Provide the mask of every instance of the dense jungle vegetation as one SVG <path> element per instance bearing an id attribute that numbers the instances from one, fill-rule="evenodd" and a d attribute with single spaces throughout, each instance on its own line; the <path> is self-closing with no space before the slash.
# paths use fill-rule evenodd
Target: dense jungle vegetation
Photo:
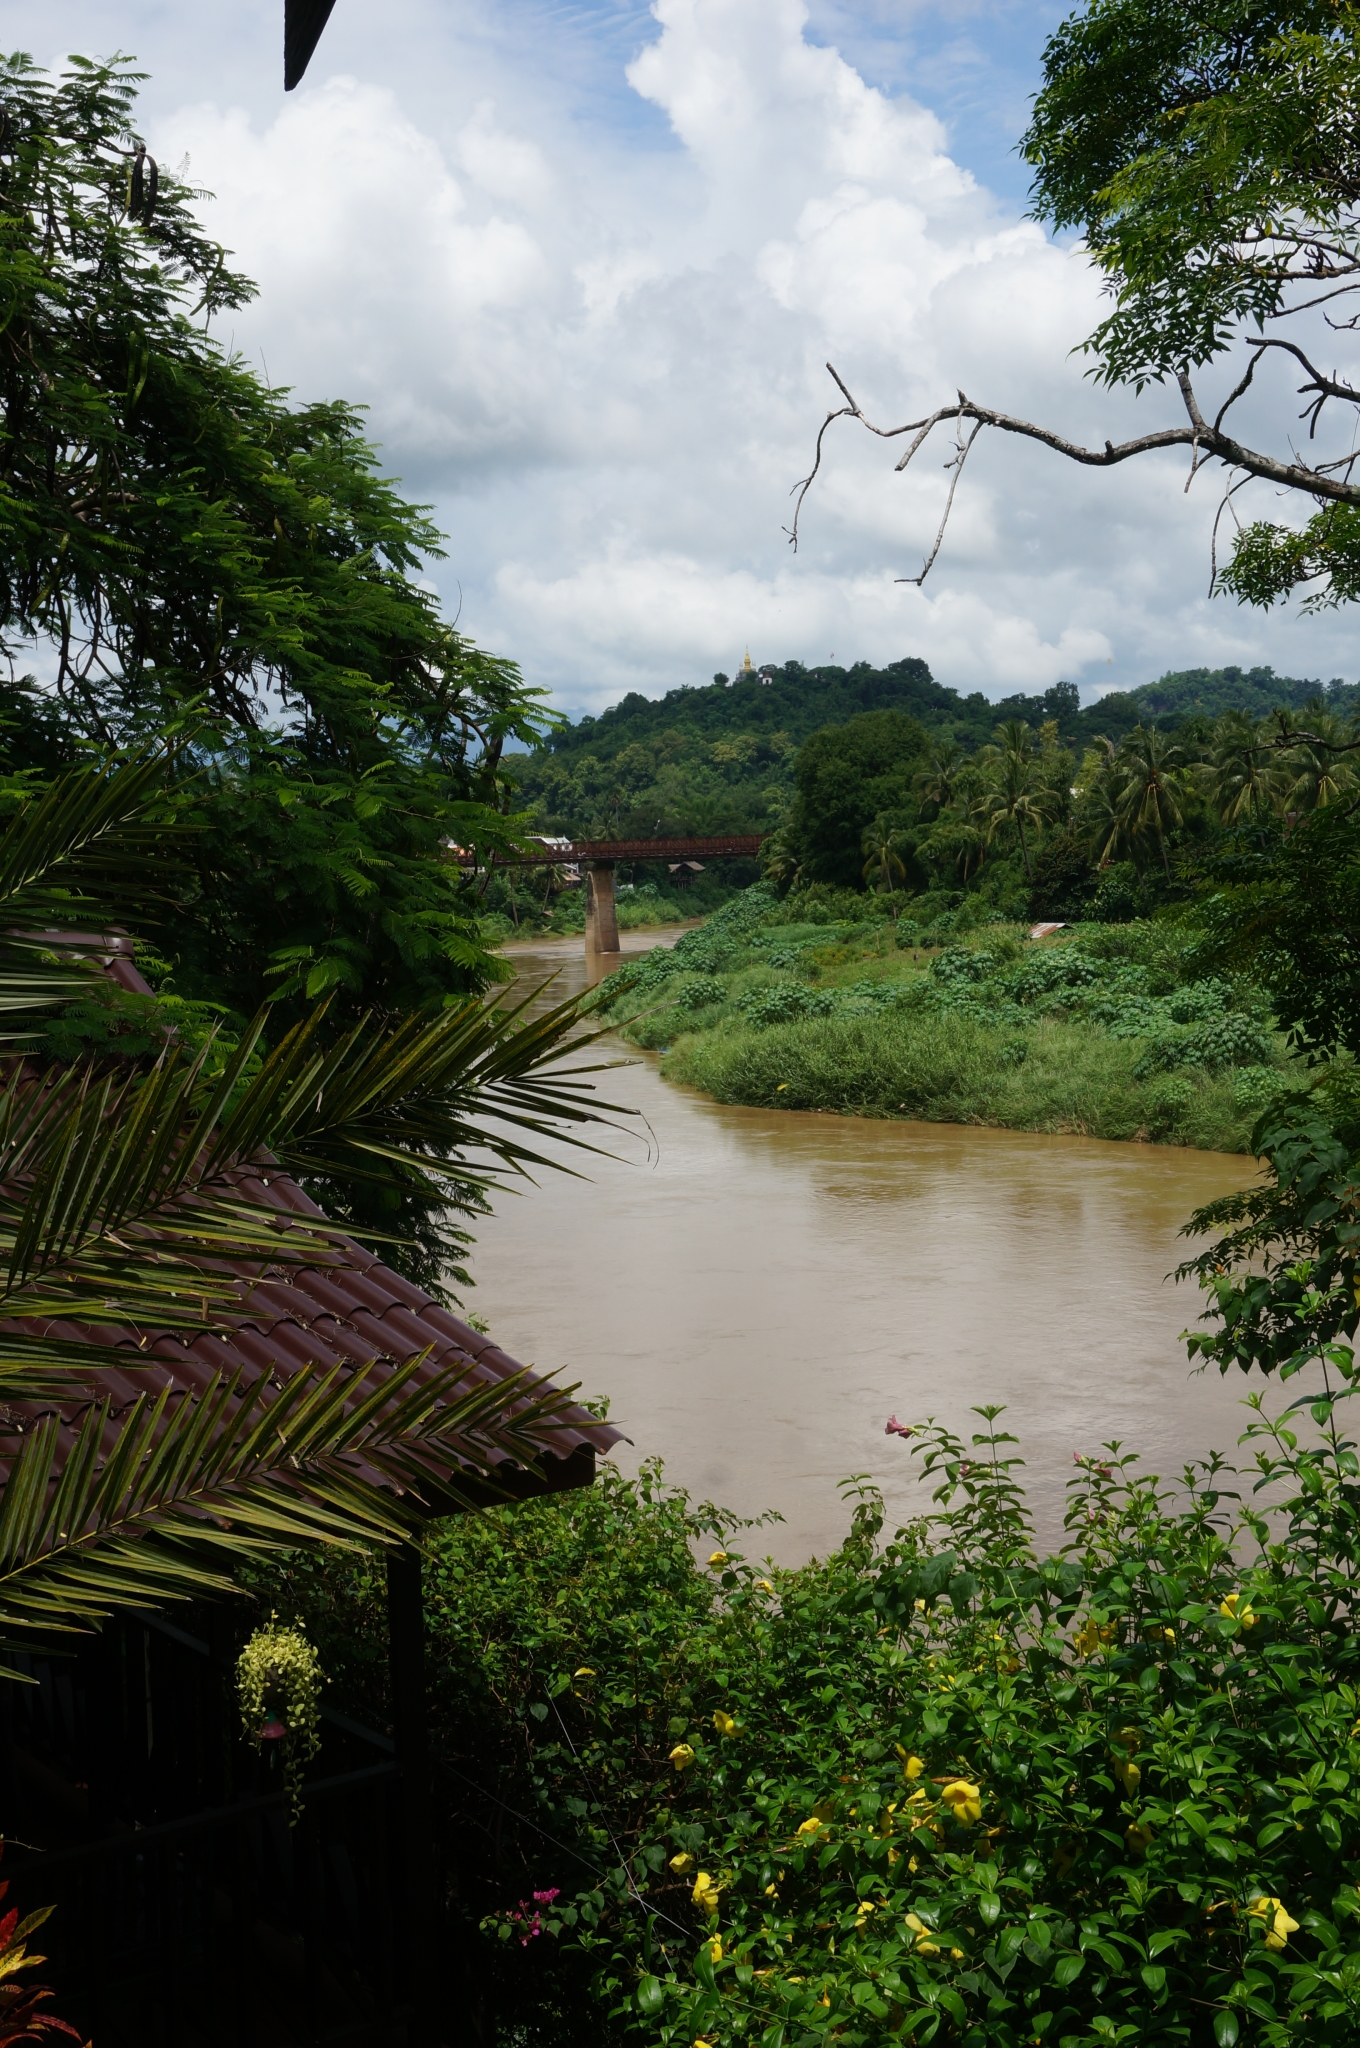
<path id="1" fill-rule="evenodd" d="M 817 895 L 778 900 L 764 888 L 737 898 L 698 930 L 610 977 L 599 998 L 632 1043 L 663 1052 L 662 1073 L 725 1101 L 754 1106 L 998 1125 L 1023 1129 L 1244 1151 L 1263 1107 L 1290 1088 L 1293 1066 L 1259 985 L 1206 970 L 1200 931 L 1172 920 L 1086 925 L 1032 944 L 1025 925 L 960 923 L 955 912 L 925 927 L 906 915 L 895 922 L 870 899 L 853 899 L 836 913 Z"/>
<path id="2" fill-rule="evenodd" d="M 1289 1056 L 1265 992 L 1253 975 L 1216 970 L 1201 909 L 1244 848 L 1282 844 L 1302 817 L 1348 813 L 1356 795 L 1356 723 L 1343 690 L 1332 695 L 1259 719 L 1240 709 L 1101 736 L 1078 760 L 1060 737 L 1060 721 L 1008 720 L 971 756 L 897 709 L 868 712 L 811 736 L 797 754 L 786 819 L 766 844 L 767 884 L 728 904 L 699 931 L 610 978 L 598 1000 L 635 1043 L 665 1052 L 664 1072 L 731 1103 L 968 1121 L 1241 1151 L 1262 1108 L 1291 1085 Z M 1064 923 L 1062 934 L 1030 942 L 1030 918 Z"/>
<path id="3" fill-rule="evenodd" d="M 1279 707 L 1295 709 L 1320 696 L 1334 709 L 1353 706 L 1357 689 L 1337 681 L 1325 685 L 1275 676 L 1270 668 L 1189 670 L 1082 708 L 1075 684 L 1059 683 L 1040 695 L 992 699 L 937 684 L 923 660 L 909 657 L 877 671 L 866 661 L 849 668 L 806 668 L 796 660 L 715 679 L 709 686 L 676 688 L 655 701 L 633 692 L 599 716 L 560 727 L 536 751 L 505 756 L 520 797 L 544 830 L 584 838 L 770 831 L 779 823 L 792 796 L 797 752 L 814 733 L 876 710 L 905 714 L 936 739 L 970 755 L 990 744 L 995 726 L 1014 719 L 1037 729 L 1055 721 L 1058 741 L 1078 758 L 1104 735 L 1117 742 L 1139 722 L 1162 730 L 1211 720 L 1228 709 L 1260 717 Z"/>

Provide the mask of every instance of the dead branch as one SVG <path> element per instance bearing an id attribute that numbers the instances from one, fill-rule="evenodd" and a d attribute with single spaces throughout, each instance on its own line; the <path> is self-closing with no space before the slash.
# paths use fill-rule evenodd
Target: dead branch
<path id="1" fill-rule="evenodd" d="M 918 577 L 895 579 L 901 582 L 909 582 L 921 587 L 940 549 L 948 522 L 958 481 L 968 454 L 982 429 L 982 422 L 977 422 L 965 442 L 960 427 L 955 454 L 946 468 L 953 471 L 945 506 L 933 546 Z M 904 464 L 899 462 L 898 469 Z"/>
<path id="2" fill-rule="evenodd" d="M 835 420 L 848 416 L 882 439 L 913 433 L 913 441 L 894 467 L 898 473 L 906 469 L 935 428 L 947 421 L 975 423 L 973 433 L 959 445 L 948 467 L 953 470 L 945 511 L 934 545 L 919 577 L 897 579 L 921 586 L 939 552 L 963 462 L 983 426 L 1039 442 L 1072 461 L 1091 467 L 1112 467 L 1142 454 L 1175 447 L 1191 448 L 1192 474 L 1207 460 L 1219 459 L 1231 470 L 1305 494 L 1319 501 L 1360 505 L 1360 484 L 1330 475 L 1333 468 L 1349 468 L 1355 456 L 1314 466 L 1296 459 L 1287 463 L 1247 447 L 1222 430 L 1226 412 L 1248 387 L 1267 340 L 1262 339 L 1244 377 L 1211 424 L 1203 417 L 1188 372 L 1178 372 L 1177 381 L 1190 424 L 1163 429 L 1116 444 L 1106 440 L 1103 449 L 1086 448 L 1043 426 L 976 403 L 960 391 L 957 401 L 917 420 L 886 429 L 870 421 L 833 365 L 825 365 L 847 402 L 827 413 L 817 435 L 814 464 L 808 476 L 792 488 L 796 498 L 793 525 L 786 529 L 792 547 L 797 550 L 802 506 L 821 466 L 825 434 Z M 1322 396 L 1360 397 L 1340 385 Z M 1310 373 L 1313 366 L 1293 348 Z"/>

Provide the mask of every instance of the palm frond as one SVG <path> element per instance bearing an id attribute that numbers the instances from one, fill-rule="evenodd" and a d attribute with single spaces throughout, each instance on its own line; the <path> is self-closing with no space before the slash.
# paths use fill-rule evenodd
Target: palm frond
<path id="1" fill-rule="evenodd" d="M 205 1151 L 250 1048 L 249 1034 L 201 1103 L 203 1061 L 170 1049 L 151 1071 L 114 1078 L 87 1062 L 34 1076 L 17 1067 L 0 1093 L 0 1317 L 32 1322 L 60 1318 L 85 1324 L 129 1326 L 133 1331 L 214 1327 L 244 1309 L 251 1288 L 240 1269 L 260 1275 L 302 1265 L 326 1267 L 342 1257 L 339 1228 L 282 1212 L 243 1193 L 229 1161 L 209 1180 L 201 1169 Z M 16 1367 L 39 1363 L 34 1333 L 0 1330 L 0 1387 L 11 1399 L 27 1396 L 6 1380 Z M 61 1362 L 49 1339 L 45 1364 Z"/>
<path id="2" fill-rule="evenodd" d="M 241 1156 L 265 1142 L 290 1173 L 350 1179 L 377 1178 L 377 1162 L 396 1162 L 431 1178 L 433 1198 L 444 1199 L 438 1180 L 447 1172 L 484 1186 L 501 1167 L 519 1173 L 531 1166 L 562 1165 L 522 1142 L 517 1132 L 598 1154 L 601 1148 L 563 1129 L 590 1124 L 617 1129 L 616 1118 L 637 1112 L 595 1098 L 592 1077 L 619 1064 L 611 1059 L 565 1068 L 554 1062 L 594 1047 L 604 1032 L 580 1033 L 579 1000 L 572 998 L 534 1018 L 524 1017 L 537 991 L 511 1006 L 471 998 L 429 1016 L 408 1018 L 382 1030 L 363 1019 L 332 1046 L 322 1043 L 317 1015 L 295 1028 L 266 1061 L 257 1087 L 240 1100 L 218 1134 L 210 1159 Z M 484 1154 L 497 1165 L 475 1169 L 472 1153 Z"/>
<path id="3" fill-rule="evenodd" d="M 52 938 L 75 927 L 103 932 L 134 902 L 142 925 L 154 924 L 176 874 L 176 854 L 190 828 L 155 815 L 165 784 L 166 758 L 158 749 L 68 772 L 22 806 L 0 831 L 0 1013 L 11 1026 L 27 1019 L 28 1029 L 9 1030 L 5 1042 L 31 1038 L 41 1014 L 89 992 L 97 964 L 62 955 L 52 947 Z"/>
<path id="4" fill-rule="evenodd" d="M 271 1155 L 285 1171 L 358 1180 L 396 1161 L 424 1181 L 431 1202 L 443 1202 L 447 1174 L 485 1185 L 497 1166 L 519 1172 L 550 1162 L 517 1134 L 558 1135 L 562 1143 L 599 1150 L 561 1127 L 612 1123 L 619 1110 L 592 1098 L 590 1078 L 610 1062 L 560 1069 L 549 1064 L 568 1041 L 574 1052 L 601 1035 L 570 1039 L 578 1014 L 572 1001 L 526 1023 L 523 1004 L 496 1009 L 475 998 L 430 1018 L 413 1018 L 376 1033 L 362 1023 L 329 1047 L 320 1036 L 321 1013 L 295 1029 L 248 1079 L 245 1074 L 265 1019 L 258 1016 L 216 1078 L 205 1083 L 208 1047 L 193 1057 L 172 1045 L 150 1070 L 113 1075 L 89 1061 L 32 1075 L 16 1067 L 0 1091 L 0 1318 L 28 1323 L 28 1332 L 0 1333 L 0 1394 L 24 1398 L 23 1372 L 89 1363 L 77 1340 L 37 1338 L 30 1325 L 51 1319 L 145 1330 L 214 1328 L 242 1311 L 249 1288 L 239 1269 L 265 1273 L 341 1260 L 341 1227 L 291 1215 L 242 1191 L 247 1166 L 267 1173 Z M 478 1173 L 467 1156 L 479 1147 L 494 1163 Z"/>
<path id="5" fill-rule="evenodd" d="M 477 1369 L 469 1362 L 420 1380 L 424 1355 L 409 1360 L 357 1398 L 354 1375 L 335 1369 L 298 1371 L 276 1389 L 265 1375 L 248 1384 L 241 1374 L 214 1377 L 198 1396 L 172 1388 L 138 1399 L 119 1417 L 106 1398 L 92 1402 L 66 1431 L 56 1413 L 37 1417 L 22 1436 L 0 1503 L 0 1627 L 8 1633 L 89 1628 L 121 1605 L 152 1605 L 232 1588 L 227 1561 L 300 1542 L 369 1547 L 406 1539 L 433 1498 L 441 1508 L 476 1505 L 498 1496 L 497 1463 L 531 1464 L 551 1447 L 573 1390 L 546 1387 L 526 1373 L 504 1382 L 465 1384 Z"/>

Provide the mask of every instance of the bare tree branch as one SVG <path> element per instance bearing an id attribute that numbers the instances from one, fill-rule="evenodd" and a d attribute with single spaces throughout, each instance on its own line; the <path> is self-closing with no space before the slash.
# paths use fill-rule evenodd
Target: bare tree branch
<path id="1" fill-rule="evenodd" d="M 940 531 L 919 577 L 897 579 L 920 586 L 938 554 L 963 462 L 984 425 L 1039 442 L 1070 460 L 1092 467 L 1111 467 L 1140 455 L 1166 448 L 1188 446 L 1192 451 L 1192 477 L 1205 460 L 1216 459 L 1246 475 L 1325 502 L 1360 505 L 1360 484 L 1331 476 L 1331 469 L 1349 469 L 1356 456 L 1314 466 L 1296 459 L 1288 463 L 1251 449 L 1224 432 L 1221 423 L 1230 406 L 1246 391 L 1265 345 L 1288 346 L 1311 372 L 1313 366 L 1291 345 L 1262 337 L 1246 374 L 1211 424 L 1202 415 L 1188 372 L 1178 372 L 1177 381 L 1190 425 L 1164 429 L 1117 444 L 1106 440 L 1103 449 L 1088 449 L 1045 427 L 976 403 L 960 391 L 957 401 L 922 418 L 887 430 L 869 420 L 832 364 L 825 365 L 848 402 L 828 413 L 818 433 L 813 470 L 797 486 L 793 526 L 786 530 L 796 551 L 803 503 L 821 467 L 825 434 L 834 420 L 850 416 L 878 437 L 893 438 L 912 432 L 914 440 L 895 466 L 899 473 L 907 467 L 936 427 L 947 421 L 972 421 L 975 429 L 947 467 L 954 470 Z M 1339 385 L 1322 396 L 1360 397 Z"/>
<path id="2" fill-rule="evenodd" d="M 962 411 L 960 410 L 960 428 L 954 457 L 945 467 L 953 471 L 945 506 L 934 543 L 918 577 L 895 579 L 900 582 L 910 582 L 919 588 L 923 583 L 940 549 L 949 518 L 958 481 L 968 454 L 982 429 L 983 422 L 976 423 L 966 442 L 962 439 L 961 427 Z M 897 466 L 899 470 L 904 466 L 901 462 Z"/>

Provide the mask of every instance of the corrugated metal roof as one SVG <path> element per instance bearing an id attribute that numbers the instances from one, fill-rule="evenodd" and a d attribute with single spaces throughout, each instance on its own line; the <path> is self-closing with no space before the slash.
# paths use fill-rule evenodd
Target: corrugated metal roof
<path id="1" fill-rule="evenodd" d="M 276 1384 L 309 1367 L 352 1373 L 356 1400 L 369 1396 L 400 1366 L 428 1351 L 414 1378 L 421 1385 L 453 1367 L 464 1369 L 456 1394 L 525 1375 L 520 1363 L 351 1239 L 332 1239 L 340 1261 L 324 1268 L 292 1268 L 265 1274 L 241 1267 L 241 1314 L 227 1318 L 227 1334 L 196 1334 L 49 1323 L 46 1332 L 107 1346 L 110 1361 L 81 1382 L 70 1401 L 27 1409 L 11 1403 L 0 1421 L 0 1482 L 9 1475 L 5 1446 L 42 1414 L 59 1413 L 68 1426 L 100 1399 L 111 1403 L 110 1442 L 116 1434 L 117 1416 L 140 1396 L 170 1388 L 200 1394 L 213 1376 L 240 1373 L 252 1386 L 264 1377 Z M 554 1449 L 525 1469 L 481 1444 L 467 1443 L 465 1467 L 455 1445 L 451 1458 L 420 1446 L 421 1496 L 431 1513 L 445 1512 L 453 1504 L 441 1489 L 457 1473 L 495 1467 L 498 1486 L 517 1498 L 590 1483 L 596 1454 L 605 1454 L 622 1439 L 618 1431 L 594 1419 L 577 1404 L 564 1404 L 550 1434 Z M 152 994 L 133 962 L 133 942 L 121 934 L 50 933 L 54 951 L 98 959 L 113 979 L 131 992 Z M 263 1163 L 238 1183 L 246 1198 L 295 1216 L 324 1221 L 323 1213 L 290 1176 Z M 531 1372 L 516 1390 L 511 1416 L 553 1389 L 551 1382 Z M 392 1483 L 356 1458 L 352 1469 L 376 1484 Z"/>

